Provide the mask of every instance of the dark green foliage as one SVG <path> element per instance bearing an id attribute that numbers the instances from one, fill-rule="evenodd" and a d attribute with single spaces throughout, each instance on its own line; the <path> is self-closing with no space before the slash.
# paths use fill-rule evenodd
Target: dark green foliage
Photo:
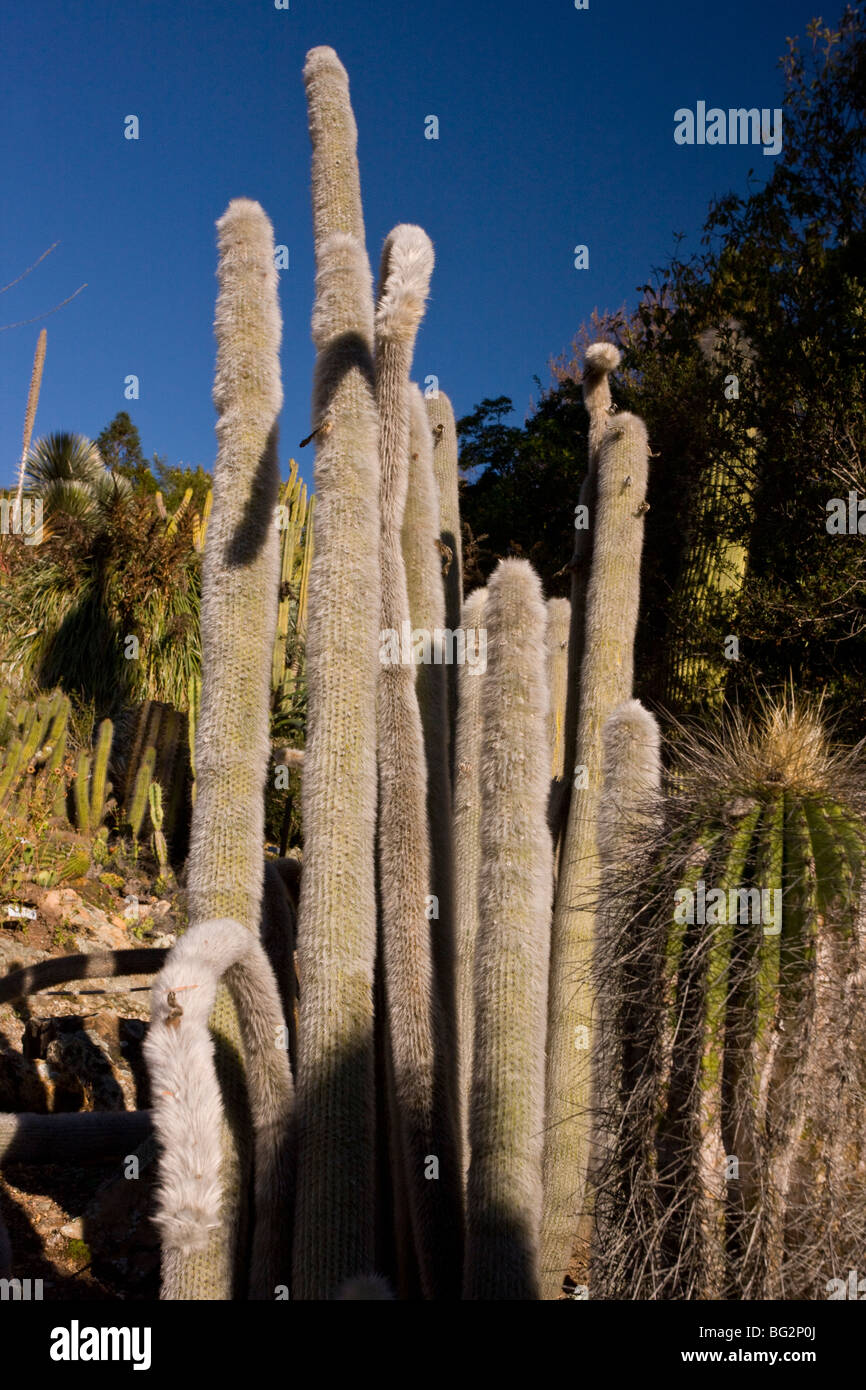
<path id="1" fill-rule="evenodd" d="M 554 370 L 555 384 L 523 427 L 505 425 L 510 401 L 486 401 L 461 423 L 464 516 L 481 545 L 480 569 L 486 576 L 496 555 L 527 554 L 539 568 L 548 595 L 567 592 L 562 567 L 572 551 L 572 523 L 567 504 L 577 495 L 583 426 L 575 384 L 587 342 L 614 337 L 623 351 L 623 372 L 614 384 L 614 402 L 646 419 L 653 454 L 636 663 L 639 697 L 676 703 L 668 678 L 675 647 L 718 655 L 728 633 L 739 637 L 739 660 L 728 662 L 727 695 L 749 708 L 761 687 L 780 691 L 791 677 L 797 687 L 828 691 L 846 737 L 862 736 L 866 663 L 862 536 L 827 534 L 827 501 L 853 491 L 866 498 L 866 202 L 866 25 L 861 2 L 849 8 L 834 32 L 816 22 L 804 54 L 793 44 L 785 61 L 784 146 L 765 185 L 754 193 L 722 196 L 709 209 L 702 251 L 690 258 L 675 257 L 645 286 L 635 311 L 608 316 L 582 332 Z M 743 592 L 696 619 L 695 606 L 677 589 L 688 549 L 731 539 L 749 548 Z M 733 461 L 729 483 L 714 508 L 700 515 L 701 486 L 722 457 Z M 739 396 L 724 394 L 735 374 Z"/>

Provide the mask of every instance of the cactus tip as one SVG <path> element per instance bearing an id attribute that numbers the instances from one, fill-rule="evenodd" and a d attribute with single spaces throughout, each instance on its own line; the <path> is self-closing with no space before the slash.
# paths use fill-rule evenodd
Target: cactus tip
<path id="1" fill-rule="evenodd" d="M 621 353 L 613 343 L 599 342 L 591 345 L 586 350 L 584 362 L 584 368 L 587 375 L 596 376 L 613 372 L 619 366 L 621 359 Z"/>

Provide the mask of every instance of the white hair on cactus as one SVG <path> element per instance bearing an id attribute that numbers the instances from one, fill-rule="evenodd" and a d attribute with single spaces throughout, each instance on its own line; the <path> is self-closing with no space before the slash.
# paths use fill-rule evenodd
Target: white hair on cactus
<path id="1" fill-rule="evenodd" d="M 257 1184 L 277 1190 L 272 1153 L 277 1130 L 287 1125 L 292 1090 L 287 1055 L 274 1046 L 274 1028 L 282 1017 L 273 971 L 256 936 L 231 919 L 200 921 L 181 937 L 153 986 L 153 1014 L 144 1049 L 152 1086 L 154 1127 L 162 1150 L 156 1220 L 166 1251 L 183 1255 L 206 1249 L 210 1231 L 219 1226 L 222 1194 L 220 1177 L 222 1104 L 209 1021 L 220 979 L 228 973 L 231 991 L 242 998 L 245 1006 L 240 1012 L 249 1069 L 250 1100 L 256 1132 Z"/>
<path id="2" fill-rule="evenodd" d="M 621 353 L 613 343 L 599 342 L 589 346 L 586 351 L 584 361 L 584 373 L 591 375 L 608 374 L 617 369 L 621 360 Z"/>
<path id="3" fill-rule="evenodd" d="M 410 224 L 400 224 L 390 232 L 383 246 L 380 270 L 380 285 L 376 316 L 376 340 L 398 340 L 413 343 L 425 306 L 435 259 L 432 243 L 423 228 Z"/>

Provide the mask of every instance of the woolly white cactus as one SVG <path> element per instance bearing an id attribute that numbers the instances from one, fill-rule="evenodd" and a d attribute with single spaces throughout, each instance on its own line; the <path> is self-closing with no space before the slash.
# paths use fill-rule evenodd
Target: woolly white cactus
<path id="1" fill-rule="evenodd" d="M 469 1115 L 471 1156 L 467 1197 L 467 1249 L 463 1296 L 472 1299 L 532 1299 L 538 1296 L 538 1245 L 542 1197 L 541 1172 L 550 915 L 552 891 L 552 844 L 546 818 L 550 760 L 548 732 L 549 692 L 545 656 L 546 609 L 538 578 L 526 560 L 502 560 L 490 580 L 486 617 L 489 634 L 480 779 L 482 792 L 479 921 L 474 957 L 475 1032 Z"/>
<path id="2" fill-rule="evenodd" d="M 223 1111 L 209 1022 L 219 984 L 224 975 L 237 1005 L 246 1059 L 250 1106 L 255 1135 L 256 1217 L 252 1256 L 253 1296 L 272 1297 L 275 1283 L 284 1272 L 279 1259 L 287 1254 L 287 1240 L 278 1241 L 277 1228 L 287 1228 L 289 1205 L 289 1157 L 292 1086 L 287 1049 L 278 1046 L 284 1019 L 274 975 L 257 937 L 235 920 L 198 922 L 180 938 L 153 987 L 152 1019 L 143 1050 L 153 1083 L 153 1120 L 162 1151 L 156 1222 L 161 1231 L 164 1268 L 170 1273 L 187 1256 L 205 1252 L 224 1219 L 224 1194 L 221 1180 Z"/>
<path id="3" fill-rule="evenodd" d="M 591 1045 L 594 994 L 592 968 L 600 871 L 597 840 L 597 816 L 602 784 L 602 727 L 607 716 L 632 693 L 634 636 L 637 621 L 648 463 L 648 443 L 644 422 L 624 412 L 610 420 L 597 448 L 597 478 L 593 520 L 592 565 L 587 586 L 585 619 L 579 639 L 582 652 L 579 713 L 574 764 L 585 769 L 585 784 L 573 787 L 568 821 L 562 847 L 552 934 L 544 1175 L 545 1195 L 542 1254 L 544 1298 L 557 1298 L 567 1271 L 584 1202 L 591 1133 Z"/>

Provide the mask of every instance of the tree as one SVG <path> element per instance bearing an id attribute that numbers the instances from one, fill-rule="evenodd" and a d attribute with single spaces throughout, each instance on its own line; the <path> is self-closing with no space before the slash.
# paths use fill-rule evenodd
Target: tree
<path id="1" fill-rule="evenodd" d="M 623 367 L 613 384 L 615 404 L 645 418 L 653 450 L 637 656 L 638 694 L 682 713 L 696 712 L 710 666 L 727 674 L 727 697 L 749 707 L 762 686 L 778 693 L 787 684 L 829 693 L 846 734 L 864 733 L 863 692 L 866 681 L 866 581 L 859 536 L 827 534 L 827 505 L 833 497 L 866 496 L 866 46 L 864 4 L 848 7 L 835 30 L 814 21 L 805 54 L 793 40 L 785 59 L 784 146 L 764 187 L 743 194 L 731 192 L 710 205 L 701 250 L 687 259 L 677 255 L 644 286 L 636 309 L 597 320 L 580 331 L 570 352 L 553 364 L 553 383 L 524 427 L 506 434 L 491 401 L 467 418 L 471 479 L 465 487 L 465 512 L 471 528 L 489 531 L 492 554 L 528 553 L 540 567 L 548 593 L 564 592 L 558 570 L 571 552 L 568 511 L 583 469 L 583 423 L 575 393 L 586 343 L 612 337 L 623 350 Z M 739 640 L 739 660 L 720 657 L 731 634 Z M 549 514 L 539 514 L 539 476 Z"/>
<path id="2" fill-rule="evenodd" d="M 142 450 L 139 432 L 126 411 L 120 411 L 98 436 L 96 443 L 106 467 L 129 479 L 135 491 L 152 494 L 158 490 L 158 483 Z"/>

